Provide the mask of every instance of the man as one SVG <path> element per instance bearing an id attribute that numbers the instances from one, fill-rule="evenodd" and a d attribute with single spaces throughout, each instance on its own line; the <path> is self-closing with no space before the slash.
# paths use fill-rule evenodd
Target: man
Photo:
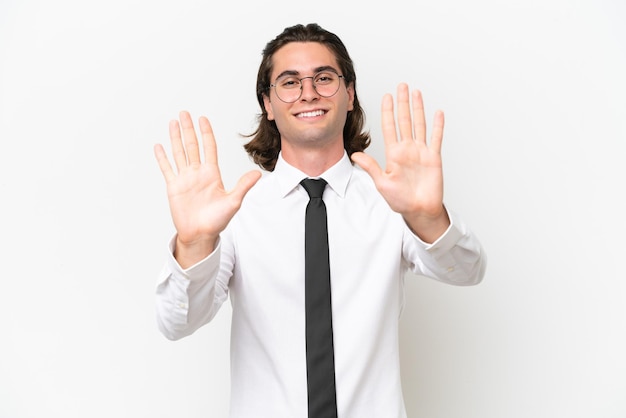
<path id="1" fill-rule="evenodd" d="M 418 90 L 410 93 L 407 84 L 398 85 L 397 132 L 392 97 L 386 94 L 382 104 L 382 122 L 387 167 L 382 170 L 374 159 L 362 152 L 369 143 L 369 135 L 362 132 L 364 116 L 357 97 L 354 67 L 345 47 L 338 37 L 314 24 L 289 27 L 266 46 L 257 79 L 257 95 L 261 107 L 260 124 L 246 148 L 253 159 L 269 173 L 254 171 L 244 174 L 231 192 L 225 191 L 220 176 L 215 142 L 209 121 L 203 117 L 199 119 L 204 159 L 188 112 L 169 125 L 175 173 L 161 145 L 155 147 L 156 157 L 166 181 L 169 203 L 177 233 L 157 289 L 158 327 L 170 340 L 185 337 L 210 321 L 229 295 L 232 306 L 231 365 L 231 417 L 242 418 L 406 417 L 401 388 L 397 323 L 402 309 L 404 273 L 409 270 L 455 285 L 474 285 L 482 280 L 486 260 L 479 243 L 460 220 L 444 207 L 441 155 L 444 119 L 440 111 L 435 115 L 431 138 L 427 142 L 422 99 Z M 322 178 L 327 184 L 322 196 L 327 212 L 332 308 L 332 338 L 334 369 L 332 399 L 321 402 L 332 406 L 333 412 L 314 412 L 306 378 L 317 370 L 307 365 L 308 329 L 305 292 L 305 209 L 310 199 L 301 181 L 306 178 Z"/>

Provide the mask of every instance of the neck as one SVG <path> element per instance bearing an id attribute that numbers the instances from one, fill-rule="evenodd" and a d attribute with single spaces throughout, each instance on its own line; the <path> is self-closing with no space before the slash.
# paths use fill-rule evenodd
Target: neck
<path id="1" fill-rule="evenodd" d="M 315 177 L 319 176 L 339 161 L 343 157 L 344 151 L 342 142 L 340 147 L 336 146 L 320 148 L 311 148 L 301 149 L 303 148 L 294 149 L 293 147 L 287 146 L 281 149 L 282 156 L 286 162 L 303 172 L 310 177 Z"/>

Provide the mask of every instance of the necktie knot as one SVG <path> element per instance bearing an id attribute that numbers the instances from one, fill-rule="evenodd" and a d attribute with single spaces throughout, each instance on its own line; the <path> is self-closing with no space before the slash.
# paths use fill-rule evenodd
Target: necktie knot
<path id="1" fill-rule="evenodd" d="M 327 183 L 324 179 L 320 178 L 316 179 L 311 178 L 307 178 L 302 180 L 300 184 L 302 185 L 309 195 L 310 198 L 322 198 L 325 187 Z"/>

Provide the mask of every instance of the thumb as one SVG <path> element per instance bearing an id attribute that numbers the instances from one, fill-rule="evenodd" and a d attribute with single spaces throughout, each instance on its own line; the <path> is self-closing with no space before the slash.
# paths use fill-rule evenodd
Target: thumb
<path id="1" fill-rule="evenodd" d="M 362 152 L 354 152 L 351 156 L 352 161 L 359 165 L 363 170 L 367 172 L 376 184 L 382 173 L 382 169 L 374 158 L 369 155 Z"/>
<path id="2" fill-rule="evenodd" d="M 245 195 L 257 182 L 261 177 L 260 171 L 253 170 L 241 176 L 231 193 L 236 196 L 238 200 L 242 200 Z"/>

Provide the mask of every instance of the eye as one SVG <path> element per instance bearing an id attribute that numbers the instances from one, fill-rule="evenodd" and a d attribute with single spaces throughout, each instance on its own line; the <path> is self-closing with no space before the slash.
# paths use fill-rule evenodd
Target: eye
<path id="1" fill-rule="evenodd" d="M 315 76 L 315 83 L 318 85 L 326 85 L 331 83 L 335 80 L 337 79 L 337 75 L 331 72 L 322 72 L 324 73 L 320 73 Z"/>
<path id="2" fill-rule="evenodd" d="M 285 77 L 279 79 L 276 84 L 282 88 L 289 89 L 299 88 L 300 84 L 300 80 L 294 77 Z"/>

